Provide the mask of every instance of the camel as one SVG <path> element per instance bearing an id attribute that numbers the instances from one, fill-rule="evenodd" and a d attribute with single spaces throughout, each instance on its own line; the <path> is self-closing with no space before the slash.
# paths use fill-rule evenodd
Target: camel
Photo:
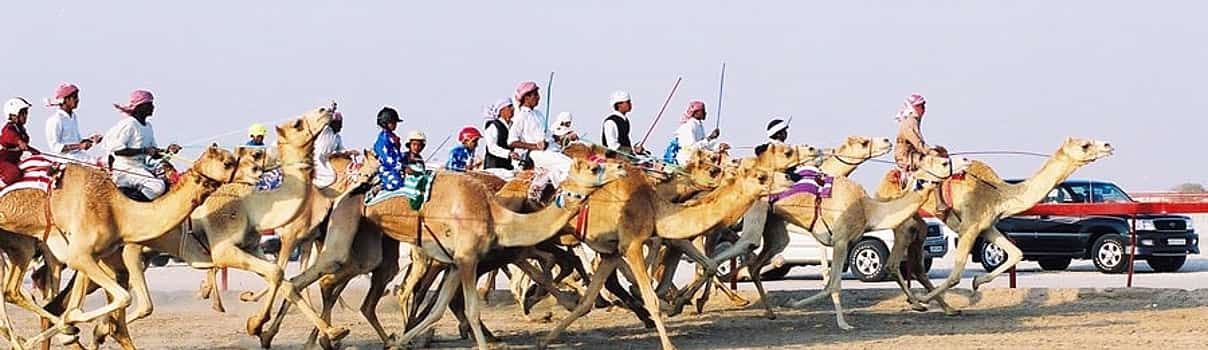
<path id="1" fill-rule="evenodd" d="M 238 161 L 231 152 L 219 149 L 216 145 L 207 148 L 177 185 L 162 196 L 151 202 L 137 202 L 123 195 L 105 171 L 74 164 L 67 164 L 62 173 L 58 188 L 51 189 L 47 196 L 50 214 L 48 218 L 55 229 L 44 238 L 50 251 L 61 261 L 104 289 L 110 300 L 107 304 L 93 311 L 85 312 L 80 309 L 81 300 L 73 297 L 61 321 L 69 325 L 90 321 L 115 312 L 119 315 L 131 301 L 129 292 L 118 284 L 113 274 L 98 263 L 98 256 L 125 243 L 136 243 L 150 241 L 165 234 L 182 221 L 197 206 L 223 184 L 231 182 Z M 148 213 L 158 213 L 157 220 L 147 220 Z"/>
<path id="2" fill-rule="evenodd" d="M 832 150 L 823 151 L 826 156 L 818 167 L 823 173 L 836 176 L 847 176 L 863 163 L 871 159 L 887 154 L 892 149 L 893 143 L 887 138 L 851 136 L 846 138 L 842 144 Z M 717 281 L 715 276 L 717 265 L 739 255 L 749 254 L 763 242 L 765 231 L 755 235 L 744 235 L 728 250 L 713 258 L 705 259 L 704 263 L 698 263 L 697 280 L 706 280 L 703 292 L 695 304 L 698 313 L 702 312 L 704 306 L 708 299 L 713 282 L 730 297 L 731 301 L 742 306 L 748 305 L 750 302 L 726 288 L 725 284 Z M 662 293 L 670 289 L 676 268 L 682 252 L 673 247 L 661 258 L 662 264 L 666 269 L 660 282 L 659 292 Z M 674 315 L 679 313 L 692 295 L 682 294 L 674 299 L 673 309 L 669 312 Z M 703 242 L 697 241 L 698 250 L 703 250 Z M 677 242 L 681 245 L 686 242 Z"/>
<path id="3" fill-rule="evenodd" d="M 647 310 L 653 318 L 664 349 L 674 349 L 666 330 L 647 269 L 643 252 L 645 242 L 655 235 L 667 239 L 690 239 L 720 225 L 734 222 L 759 197 L 780 189 L 787 188 L 787 184 L 777 183 L 778 177 L 770 175 L 768 171 L 778 171 L 815 161 L 819 152 L 812 146 L 773 145 L 760 157 L 744 160 L 734 176 L 729 181 L 691 204 L 683 205 L 672 203 L 658 196 L 649 182 L 633 167 L 626 167 L 634 175 L 606 186 L 588 201 L 592 212 L 587 221 L 586 234 L 579 239 L 603 257 L 593 276 L 587 293 L 571 315 L 562 320 L 549 334 L 539 340 L 538 347 L 543 348 L 572 323 L 588 311 L 603 285 L 622 262 L 633 277 L 632 281 L 640 290 Z"/>
<path id="4" fill-rule="evenodd" d="M 1079 168 L 1113 154 L 1114 148 L 1107 142 L 1071 137 L 1066 140 L 1031 178 L 1016 184 L 1009 184 L 999 178 L 988 165 L 975 161 L 970 167 L 964 179 L 950 179 L 944 182 L 942 189 L 951 200 L 948 213 L 939 213 L 935 199 L 929 199 L 924 205 L 924 209 L 941 216 L 949 227 L 958 228 L 958 243 L 954 253 L 956 258 L 955 265 L 948 278 L 936 288 L 930 288 L 927 294 L 921 297 L 914 296 L 906 289 L 904 280 L 896 273 L 898 282 L 906 293 L 912 305 L 928 303 L 933 300 L 938 300 L 945 291 L 959 282 L 976 239 L 980 236 L 988 242 L 992 242 L 1006 251 L 1008 260 L 989 274 L 974 277 L 972 284 L 974 290 L 989 282 L 1018 263 L 1022 258 L 1022 251 L 994 227 L 1000 218 L 1007 217 L 1026 211 L 1040 201 L 1058 184 L 1066 179 Z M 899 261 L 909 242 L 904 240 L 896 243 L 890 256 L 896 256 Z M 891 186 L 898 186 L 886 180 L 879 187 L 878 193 L 888 195 L 896 193 Z M 890 258 L 890 272 L 899 269 L 898 262 Z"/>
<path id="5" fill-rule="evenodd" d="M 461 287 L 467 301 L 467 308 L 478 347 L 485 349 L 487 344 L 477 318 L 479 313 L 475 291 L 478 259 L 493 247 L 522 247 L 535 245 L 555 235 L 585 202 L 587 194 L 626 175 L 615 165 L 575 160 L 568 178 L 562 185 L 559 194 L 561 205 L 553 206 L 532 214 L 518 214 L 498 205 L 480 182 L 465 174 L 440 172 L 433 183 L 432 196 L 419 212 L 409 209 L 409 198 L 397 197 L 364 208 L 364 216 L 370 224 L 389 238 L 412 245 L 434 259 L 450 265 L 459 278 L 447 278 L 437 299 L 438 310 L 444 309 L 452 298 L 455 288 Z M 342 264 L 350 259 L 353 228 L 332 222 L 321 254 L 315 265 L 289 281 L 293 287 L 287 295 L 295 294 L 321 277 L 337 272 Z M 417 327 L 406 332 L 399 341 L 404 344 L 437 322 L 442 313 L 433 313 Z M 266 334 L 276 334 L 279 318 Z M 278 315 L 284 315 L 289 305 L 283 303 Z"/>

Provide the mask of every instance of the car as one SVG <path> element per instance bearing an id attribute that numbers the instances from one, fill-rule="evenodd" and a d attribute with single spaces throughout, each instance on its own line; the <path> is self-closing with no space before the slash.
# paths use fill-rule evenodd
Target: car
<path id="1" fill-rule="evenodd" d="M 275 261 L 276 258 L 280 252 L 281 248 L 281 243 L 279 235 L 278 235 L 269 231 L 262 234 L 260 240 L 260 248 L 263 253 Z M 289 257 L 289 262 L 298 261 L 301 255 L 301 251 L 300 247 L 296 247 L 291 253 Z"/>
<path id="2" fill-rule="evenodd" d="M 1025 261 L 1037 261 L 1043 270 L 1054 271 L 1066 270 L 1074 259 L 1092 261 L 1097 270 L 1106 273 L 1121 273 L 1127 271 L 1131 227 L 1136 226 L 1136 260 L 1144 260 L 1156 272 L 1176 272 L 1183 266 L 1189 254 L 1199 254 L 1198 237 L 1190 216 L 1161 214 L 1131 216 L 1123 213 L 1119 215 L 1048 216 L 1034 215 L 1019 215 L 1000 220 L 996 226 L 1023 251 Z M 1040 203 L 1108 203 L 1135 202 L 1129 195 L 1114 183 L 1095 180 L 1072 180 L 1059 183 Z M 1007 261 L 1005 252 L 997 246 L 978 238 L 974 245 L 972 260 L 980 263 L 989 272 Z M 1022 180 L 1008 180 L 1009 183 L 1017 183 Z"/>
<path id="3" fill-rule="evenodd" d="M 843 268 L 851 272 L 854 277 L 866 282 L 886 281 L 889 277 L 886 268 L 890 249 L 894 243 L 894 234 L 892 230 L 879 230 L 865 233 L 857 243 L 852 244 Z M 766 271 L 760 276 L 764 280 L 775 280 L 784 278 L 793 267 L 816 265 L 821 265 L 823 257 L 822 245 L 806 229 L 793 225 L 788 225 L 790 240 L 785 250 L 772 261 L 779 261 L 779 266 Z M 924 245 L 925 258 L 924 262 L 926 269 L 930 270 L 933 259 L 943 257 L 949 250 L 948 237 L 952 237 L 956 234 L 935 218 L 925 218 L 928 227 L 928 231 Z M 729 264 L 721 264 L 718 275 L 729 276 Z M 832 257 L 832 250 L 827 247 L 825 257 Z M 718 250 L 725 248 L 725 243 L 721 243 Z"/>

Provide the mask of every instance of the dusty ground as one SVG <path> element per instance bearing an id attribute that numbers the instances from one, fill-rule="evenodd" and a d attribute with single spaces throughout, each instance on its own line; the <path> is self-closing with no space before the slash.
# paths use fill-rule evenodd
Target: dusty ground
<path id="1" fill-rule="evenodd" d="M 947 317 L 938 312 L 918 313 L 905 311 L 903 299 L 897 290 L 869 289 L 844 292 L 844 301 L 849 310 L 848 319 L 858 330 L 843 333 L 835 325 L 829 301 L 801 310 L 780 308 L 777 320 L 764 319 L 760 310 L 736 308 L 719 299 L 702 315 L 681 315 L 668 322 L 675 344 L 682 349 L 757 348 L 847 349 L 854 348 L 900 349 L 998 348 L 1134 348 L 1160 346 L 1168 349 L 1201 348 L 1208 337 L 1208 289 L 1193 290 L 1163 289 L 990 289 L 976 296 L 963 289 L 948 297 L 956 305 L 969 306 L 963 316 Z M 155 315 L 134 325 L 135 344 L 147 349 L 258 349 L 257 340 L 242 333 L 244 318 L 252 312 L 251 306 L 239 303 L 233 292 L 226 295 L 228 314 L 218 314 L 186 292 L 156 293 L 157 308 Z M 655 332 L 644 329 L 628 312 L 596 310 L 570 328 L 554 348 L 599 349 L 651 349 L 659 347 Z M 524 320 L 503 291 L 492 295 L 493 305 L 484 312 L 484 321 L 502 340 L 495 348 L 521 349 L 532 348 L 536 338 L 553 326 Z M 336 324 L 353 329 L 343 346 L 364 349 L 382 348 L 375 334 L 356 312 L 337 309 Z M 290 314 L 275 346 L 281 349 L 301 349 L 308 329 L 300 315 Z M 435 348 L 467 348 L 473 344 L 458 338 L 452 316 L 446 316 L 437 329 Z M 378 312 L 389 332 L 399 328 L 398 308 L 393 298 L 385 298 Z M 21 334 L 32 334 L 32 318 L 10 306 Z M 812 291 L 773 292 L 772 301 L 778 304 L 806 295 Z M 358 306 L 361 294 L 353 290 L 346 300 Z M 565 314 L 558 310 L 553 310 L 555 319 Z"/>

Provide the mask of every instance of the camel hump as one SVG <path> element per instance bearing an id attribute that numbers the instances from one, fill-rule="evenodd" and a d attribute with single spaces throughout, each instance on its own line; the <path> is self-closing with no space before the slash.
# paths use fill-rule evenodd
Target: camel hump
<path id="1" fill-rule="evenodd" d="M 1006 183 L 989 165 L 983 162 L 974 160 L 966 171 L 967 173 L 980 179 L 992 183 L 999 184 Z"/>

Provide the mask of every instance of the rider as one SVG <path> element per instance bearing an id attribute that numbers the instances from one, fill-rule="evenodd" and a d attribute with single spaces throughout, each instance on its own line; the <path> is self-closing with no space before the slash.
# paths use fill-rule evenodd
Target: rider
<path id="1" fill-rule="evenodd" d="M 250 126 L 248 131 L 249 139 L 245 144 L 245 146 L 265 146 L 264 141 L 268 131 L 266 127 L 262 124 L 257 123 Z"/>
<path id="2" fill-rule="evenodd" d="M 579 140 L 579 136 L 572 126 L 573 116 L 570 112 L 560 112 L 555 119 L 555 124 L 552 131 L 554 143 L 550 146 L 554 152 L 561 152 L 565 147 L 571 143 Z"/>
<path id="3" fill-rule="evenodd" d="M 29 145 L 29 136 L 24 126 L 28 117 L 28 110 L 31 105 L 23 98 L 17 97 L 7 101 L 3 107 L 4 113 L 8 117 L 7 122 L 0 133 L 0 174 L 0 188 L 22 180 L 23 176 L 19 164 L 24 153 L 39 154 L 39 151 Z"/>
<path id="4" fill-rule="evenodd" d="M 476 168 L 478 164 L 476 163 L 474 153 L 476 152 L 481 134 L 476 127 L 466 126 L 459 131 L 458 136 L 459 144 L 451 149 L 449 158 L 446 163 L 445 168 L 450 171 L 463 172 Z"/>
<path id="5" fill-rule="evenodd" d="M 609 149 L 638 154 L 644 154 L 645 150 L 640 146 L 636 146 L 632 144 L 630 136 L 630 121 L 627 115 L 632 109 L 632 104 L 630 96 L 626 91 L 616 91 L 611 95 L 610 100 L 613 110 L 605 119 L 603 123 L 603 145 Z"/>
<path id="6" fill-rule="evenodd" d="M 926 100 L 921 94 L 915 93 L 907 97 L 904 105 L 897 114 L 896 118 L 899 124 L 894 151 L 894 158 L 897 165 L 903 172 L 909 174 L 916 170 L 919 162 L 929 149 L 921 133 L 921 120 L 926 110 Z"/>
<path id="7" fill-rule="evenodd" d="M 131 93 L 129 102 L 125 105 L 114 105 L 119 111 L 128 116 L 107 131 L 103 139 L 103 148 L 111 154 L 111 163 L 114 170 L 113 179 L 118 186 L 135 189 L 145 200 L 151 200 L 166 192 L 166 183 L 152 174 L 156 165 L 151 161 L 162 159 L 166 154 L 175 154 L 181 147 L 172 143 L 166 150 L 158 148 L 151 123 L 147 119 L 154 114 L 153 94 L 146 90 L 135 90 Z"/>
<path id="8" fill-rule="evenodd" d="M 336 177 L 335 171 L 330 164 L 329 159 L 332 155 L 343 154 L 359 154 L 354 150 L 345 150 L 340 133 L 342 129 L 343 115 L 339 112 L 335 112 L 327 126 L 322 130 L 315 140 L 313 154 L 315 164 L 314 181 L 314 185 L 320 188 L 324 188 L 331 185 L 335 181 Z"/>
<path id="9" fill-rule="evenodd" d="M 758 146 L 754 149 L 756 157 L 765 152 L 770 145 L 777 144 L 785 144 L 787 140 L 789 123 L 785 120 L 781 119 L 773 119 L 767 124 L 766 131 L 768 138 L 768 142 Z M 797 173 L 796 169 L 789 169 L 786 173 L 791 181 L 795 182 L 801 180 L 802 176 Z"/>
<path id="10" fill-rule="evenodd" d="M 423 175 L 426 170 L 425 163 L 421 153 L 426 146 L 426 135 L 419 131 L 411 131 L 407 140 L 407 150 L 402 154 L 403 166 L 403 171 L 406 175 L 413 176 Z"/>
<path id="11" fill-rule="evenodd" d="M 404 186 L 402 173 L 405 166 L 402 156 L 400 139 L 395 133 L 398 123 L 402 121 L 396 110 L 390 107 L 382 107 L 377 116 L 377 125 L 381 128 L 373 148 L 375 154 L 380 161 L 379 178 L 383 191 L 394 191 Z"/>
<path id="12" fill-rule="evenodd" d="M 515 149 L 527 150 L 527 155 L 535 167 L 543 170 L 555 184 L 561 183 L 569 171 L 571 163 L 570 158 L 556 152 L 549 151 L 543 122 L 545 119 L 540 110 L 535 109 L 541 99 L 536 83 L 529 81 L 518 84 L 514 95 L 520 106 L 508 136 L 509 145 Z M 535 180 L 534 185 L 538 186 Z"/>
<path id="13" fill-rule="evenodd" d="M 45 135 L 51 152 L 58 152 L 69 158 L 81 161 L 91 161 L 85 152 L 101 140 L 100 134 L 94 134 L 85 139 L 80 136 L 77 116 L 75 112 L 79 104 L 79 88 L 73 84 L 63 83 L 56 89 L 55 97 L 46 101 L 48 107 L 57 107 L 54 114 L 47 119 L 45 130 Z"/>
<path id="14" fill-rule="evenodd" d="M 691 157 L 694 150 L 699 149 L 722 152 L 729 150 L 729 145 L 724 143 L 718 144 L 716 141 L 720 134 L 719 129 L 714 129 L 706 136 L 703 122 L 707 115 L 704 102 L 698 100 L 690 101 L 687 109 L 681 118 L 681 124 L 676 133 L 675 143 L 680 148 L 675 157 L 676 163 L 682 166 L 687 164 Z"/>
<path id="15" fill-rule="evenodd" d="M 513 151 L 508 141 L 509 129 L 511 127 L 514 114 L 514 108 L 511 98 L 504 98 L 492 105 L 487 112 L 487 120 L 483 140 L 485 144 L 486 153 L 484 157 L 483 169 L 498 169 L 513 170 L 512 161 L 520 159 L 519 154 Z"/>

